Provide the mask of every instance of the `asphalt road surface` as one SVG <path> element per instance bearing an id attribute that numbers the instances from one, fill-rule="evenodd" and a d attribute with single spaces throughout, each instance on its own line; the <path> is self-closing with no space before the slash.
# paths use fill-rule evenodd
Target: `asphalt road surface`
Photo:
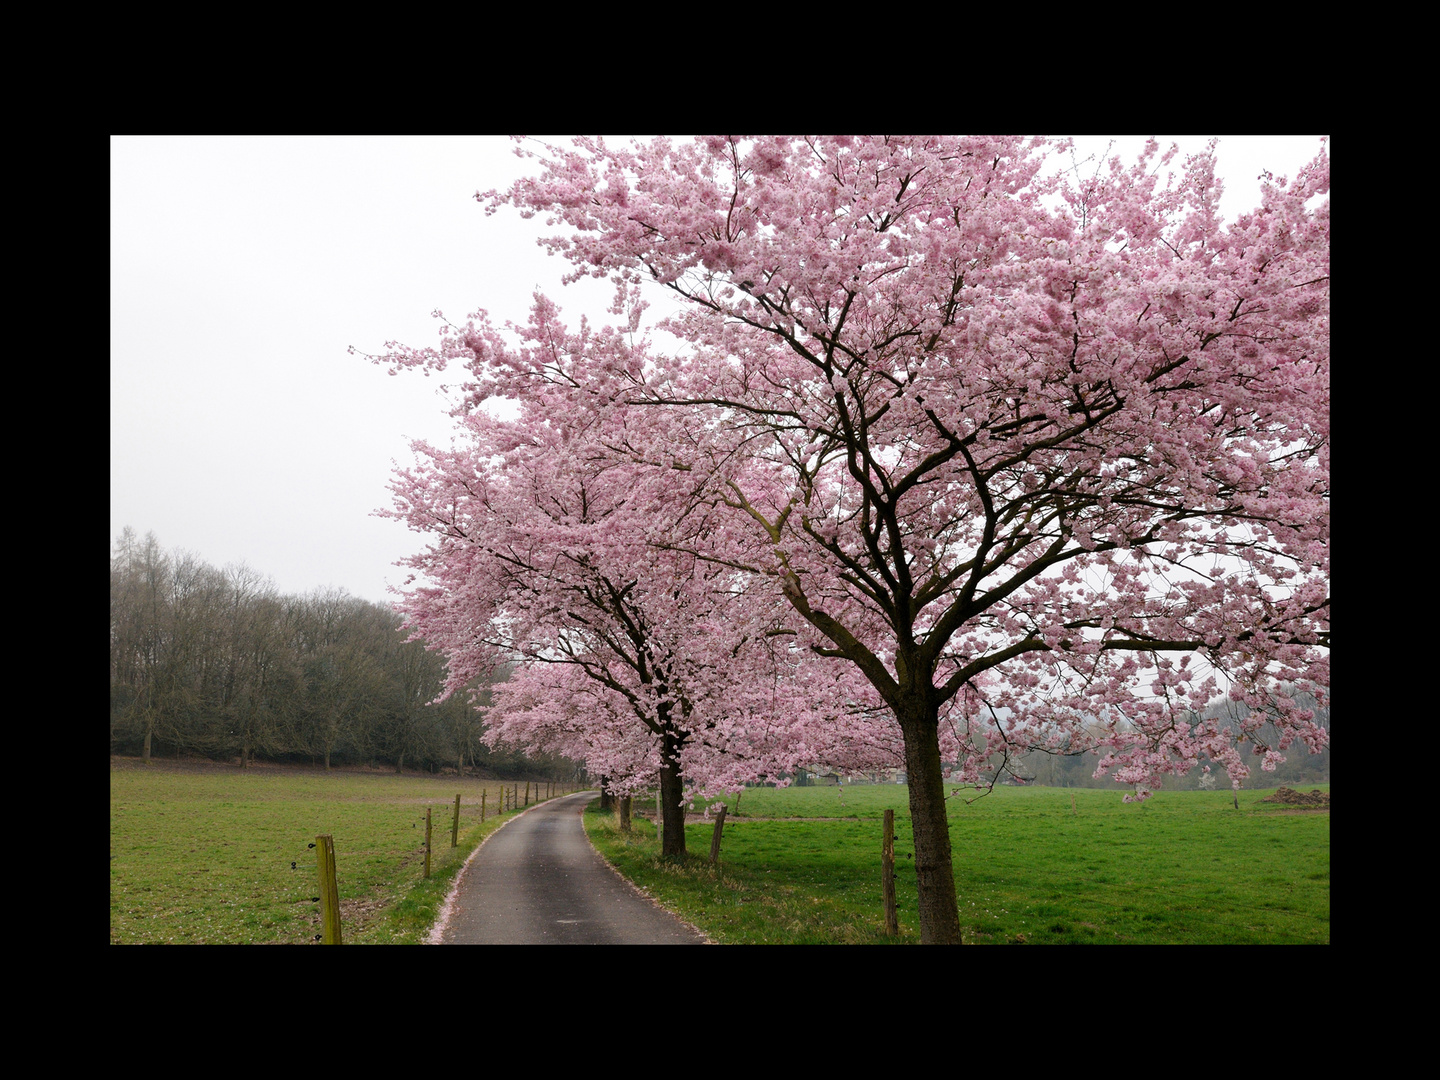
<path id="1" fill-rule="evenodd" d="M 601 859 L 584 836 L 580 815 L 586 805 L 599 796 L 596 792 L 582 792 L 537 805 L 488 838 L 464 870 L 440 935 L 440 944 L 705 944 L 704 937 L 639 894 Z"/>

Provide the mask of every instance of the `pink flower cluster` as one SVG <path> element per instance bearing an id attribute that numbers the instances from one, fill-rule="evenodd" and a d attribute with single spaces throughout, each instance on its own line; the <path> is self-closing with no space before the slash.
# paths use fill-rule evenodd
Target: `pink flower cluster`
<path id="1" fill-rule="evenodd" d="M 457 361 L 470 375 L 457 421 L 471 445 L 453 453 L 418 447 L 425 464 L 396 478 L 396 511 L 432 542 L 411 564 L 431 581 L 404 601 L 416 631 L 451 657 L 453 687 L 504 662 L 533 671 L 498 698 L 497 724 L 531 712 L 591 749 L 627 709 L 650 737 L 647 760 L 704 787 L 777 772 L 809 755 L 900 751 L 909 772 L 919 865 L 947 878 L 942 772 L 972 779 L 1027 748 L 1100 753 L 1100 767 L 1142 799 L 1167 775 L 1210 761 L 1243 779 L 1242 740 L 1254 730 L 1198 719 L 1208 701 L 1226 693 L 1280 733 L 1259 755 L 1269 769 L 1296 740 L 1317 751 L 1327 736 L 1292 698 L 1300 690 L 1324 702 L 1329 680 L 1329 160 L 1323 151 L 1289 183 L 1268 182 L 1259 208 L 1228 225 L 1219 219 L 1213 154 L 1197 155 L 1175 171 L 1153 142 L 1139 161 L 1052 175 L 1045 141 L 1003 137 L 721 137 L 609 147 L 594 139 L 532 152 L 540 173 L 481 199 L 558 225 L 544 242 L 582 274 L 612 279 L 626 328 L 569 332 L 541 296 L 527 325 L 498 329 L 480 312 L 429 349 L 393 348 L 380 362 L 429 371 Z M 634 337 L 642 290 L 659 287 L 684 305 L 660 326 L 688 344 L 680 355 L 657 355 Z M 521 403 L 522 419 L 502 426 L 479 407 L 496 395 Z M 564 664 L 603 690 L 543 675 Z M 641 775 L 615 759 L 612 775 Z"/>

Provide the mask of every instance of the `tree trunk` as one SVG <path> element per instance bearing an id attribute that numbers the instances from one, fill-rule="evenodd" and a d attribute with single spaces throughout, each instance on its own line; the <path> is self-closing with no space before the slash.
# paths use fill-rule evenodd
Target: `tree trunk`
<path id="1" fill-rule="evenodd" d="M 397 775 L 403 775 L 403 765 L 404 751 L 402 750 L 397 754 L 396 769 Z"/>
<path id="2" fill-rule="evenodd" d="M 613 797 L 608 789 L 608 777 L 601 776 L 600 781 L 600 811 L 607 811 L 612 809 L 614 801 Z"/>
<path id="3" fill-rule="evenodd" d="M 152 739 L 152 733 L 148 726 L 144 736 L 143 744 L 142 757 L 143 762 L 148 765 L 151 759 Z"/>
<path id="4" fill-rule="evenodd" d="M 683 792 L 683 783 L 680 773 L 679 757 L 684 738 L 683 734 L 677 734 L 667 727 L 662 736 L 661 747 L 660 787 L 662 809 L 663 831 L 662 857 L 673 858 L 682 858 L 686 855 L 684 820 L 684 809 L 681 803 Z"/>
<path id="5" fill-rule="evenodd" d="M 331 770 L 330 757 L 330 748 L 326 747 L 324 755 L 324 767 L 327 772 Z"/>
<path id="6" fill-rule="evenodd" d="M 619 827 L 621 832 L 627 833 L 631 832 L 631 795 L 626 795 L 619 798 Z"/>
<path id="7" fill-rule="evenodd" d="M 913 835 L 922 944 L 961 944 L 961 939 L 938 734 L 938 716 L 936 707 L 923 702 L 898 712 L 903 737 Z"/>

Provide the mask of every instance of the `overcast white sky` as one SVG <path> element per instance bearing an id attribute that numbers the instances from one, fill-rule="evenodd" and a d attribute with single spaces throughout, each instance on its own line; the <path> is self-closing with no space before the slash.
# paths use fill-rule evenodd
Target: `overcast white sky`
<path id="1" fill-rule="evenodd" d="M 154 532 L 165 549 L 186 548 L 216 566 L 243 561 L 293 595 L 331 584 L 381 603 L 406 574 L 393 563 L 424 545 L 401 524 L 371 516 L 387 503 L 392 461 L 410 464 L 410 438 L 449 443 L 450 421 L 435 378 L 389 375 L 346 348 L 378 353 L 390 338 L 422 346 L 436 340 L 435 308 L 455 321 L 483 306 L 497 323 L 524 320 L 537 287 L 553 296 L 572 320 L 608 321 L 609 287 L 593 281 L 562 288 L 564 265 L 535 246 L 544 222 L 504 210 L 488 218 L 473 194 L 505 185 L 534 166 L 514 158 L 509 140 L 497 137 L 115 137 L 111 144 L 111 480 L 109 543 L 127 526 Z M 1290 176 L 1319 149 L 1319 137 L 1232 136 L 1219 143 L 1227 220 L 1254 205 L 1261 169 Z M 1187 151 L 1203 148 L 1205 138 L 1160 136 Z M 1115 146 L 1132 157 L 1144 138 L 1120 137 Z M 1085 137 L 1083 150 L 1104 151 L 1109 138 Z"/>

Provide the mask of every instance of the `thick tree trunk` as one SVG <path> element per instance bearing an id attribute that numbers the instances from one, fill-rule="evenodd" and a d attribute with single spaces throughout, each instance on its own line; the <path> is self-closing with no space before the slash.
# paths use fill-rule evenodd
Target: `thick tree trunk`
<path id="1" fill-rule="evenodd" d="M 397 756 L 396 767 L 397 776 L 403 774 L 403 764 L 404 752 L 402 749 Z"/>
<path id="2" fill-rule="evenodd" d="M 618 800 L 619 804 L 619 823 L 620 831 L 627 833 L 631 832 L 631 795 L 624 795 Z"/>
<path id="3" fill-rule="evenodd" d="M 330 748 L 326 747 L 324 755 L 324 767 L 326 771 L 330 771 L 331 767 L 330 758 Z"/>
<path id="4" fill-rule="evenodd" d="M 961 944 L 961 939 L 939 743 L 937 709 L 932 705 L 918 703 L 915 707 L 903 709 L 898 716 L 903 735 L 914 845 L 922 944 Z"/>
<path id="5" fill-rule="evenodd" d="M 145 764 L 149 763 L 151 759 L 152 741 L 152 732 L 147 728 L 145 733 L 143 742 L 142 759 Z"/>
<path id="6" fill-rule="evenodd" d="M 607 811 L 612 809 L 614 801 L 613 797 L 608 789 L 608 777 L 601 776 L 600 781 L 600 811 Z"/>
<path id="7" fill-rule="evenodd" d="M 686 853 L 684 821 L 684 809 L 681 803 L 683 788 L 679 762 L 680 750 L 683 743 L 683 735 L 678 735 L 667 729 L 662 736 L 660 777 L 663 829 L 662 857 L 683 858 Z"/>

